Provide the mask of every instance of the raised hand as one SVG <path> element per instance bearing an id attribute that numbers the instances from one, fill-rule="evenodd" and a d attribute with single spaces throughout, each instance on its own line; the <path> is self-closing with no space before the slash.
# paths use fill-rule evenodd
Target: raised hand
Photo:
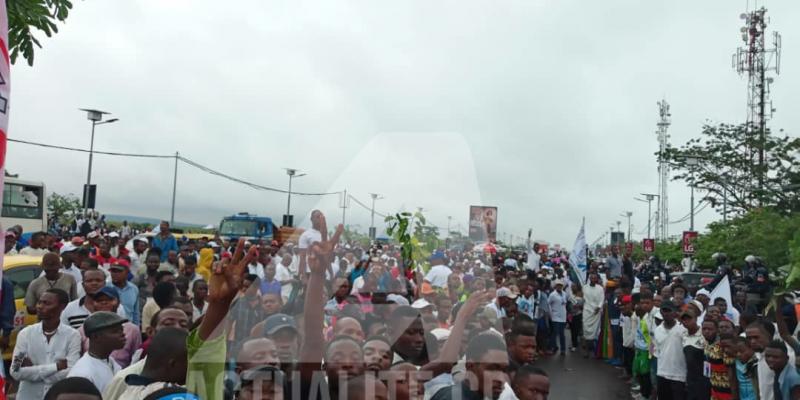
<path id="1" fill-rule="evenodd" d="M 312 272 L 316 274 L 324 274 L 328 266 L 333 260 L 333 251 L 336 245 L 339 241 L 340 237 L 344 230 L 343 225 L 339 224 L 332 238 L 328 241 L 327 225 L 325 215 L 320 215 L 320 225 L 321 241 L 313 243 L 308 251 L 307 258 L 307 263 Z"/>
<path id="2" fill-rule="evenodd" d="M 467 299 L 462 307 L 459 311 L 458 316 L 464 315 L 469 317 L 470 316 L 475 315 L 475 313 L 479 307 L 488 303 L 491 298 L 491 292 L 484 290 L 477 292 L 473 292 Z"/>
<path id="3" fill-rule="evenodd" d="M 243 274 L 250 262 L 257 258 L 257 246 L 251 246 L 250 250 L 245 255 L 244 251 L 246 239 L 240 238 L 236 246 L 232 259 L 224 258 L 220 261 L 215 263 L 212 268 L 212 274 L 209 281 L 209 289 L 208 302 L 214 302 L 221 301 L 230 302 L 239 290 L 241 285 Z"/>

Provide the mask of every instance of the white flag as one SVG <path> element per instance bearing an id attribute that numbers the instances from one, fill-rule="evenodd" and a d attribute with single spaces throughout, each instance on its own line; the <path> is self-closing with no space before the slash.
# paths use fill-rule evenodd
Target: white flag
<path id="1" fill-rule="evenodd" d="M 585 229 L 585 218 L 584 218 L 576 239 L 569 259 L 570 263 L 575 270 L 576 274 L 583 285 L 586 283 L 587 263 Z"/>

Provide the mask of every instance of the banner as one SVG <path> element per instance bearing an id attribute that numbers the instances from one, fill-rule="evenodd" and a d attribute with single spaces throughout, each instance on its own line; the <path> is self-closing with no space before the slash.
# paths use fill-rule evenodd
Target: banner
<path id="1" fill-rule="evenodd" d="M 655 240 L 653 239 L 643 239 L 643 248 L 644 252 L 649 253 L 651 253 L 655 251 Z"/>
<path id="2" fill-rule="evenodd" d="M 683 254 L 695 254 L 694 241 L 698 237 L 698 232 L 694 231 L 684 231 L 683 234 L 682 245 L 683 243 Z"/>
<path id="3" fill-rule="evenodd" d="M 470 206 L 469 233 L 469 239 L 478 242 L 489 241 L 496 242 L 497 234 L 497 207 L 477 206 Z"/>
<path id="4" fill-rule="evenodd" d="M 569 258 L 570 264 L 575 268 L 581 284 L 582 285 L 586 284 L 587 262 L 587 247 L 585 235 L 585 219 L 584 219 L 577 236 Z"/>
<path id="5" fill-rule="evenodd" d="M 5 169 L 5 158 L 6 154 L 10 85 L 10 62 L 8 46 L 8 18 L 5 0 L 0 3 L 0 52 L 2 52 L 2 60 L 0 60 L 0 198 L 2 198 L 4 185 Z M 0 399 L 5 399 L 5 387 L 4 372 L 0 367 Z M 0 223 L 0 230 L 3 234 L 0 237 L 0 248 L 5 249 L 5 228 Z M 2 289 L 2 268 L 0 268 L 0 292 Z M 2 265 L 4 253 L 0 253 L 0 265 Z"/>

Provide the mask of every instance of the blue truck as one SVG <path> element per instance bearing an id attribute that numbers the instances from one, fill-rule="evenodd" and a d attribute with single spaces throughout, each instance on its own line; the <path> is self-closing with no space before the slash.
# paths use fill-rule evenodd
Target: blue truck
<path id="1" fill-rule="evenodd" d="M 270 217 L 259 216 L 245 212 L 241 212 L 232 216 L 224 217 L 220 223 L 219 230 L 219 234 L 221 238 L 226 240 L 235 241 L 242 237 L 254 243 L 261 241 L 268 243 L 274 240 L 280 245 L 290 240 L 296 243 L 302 230 L 298 228 L 288 227 L 283 226 L 279 227 L 275 225 Z"/>

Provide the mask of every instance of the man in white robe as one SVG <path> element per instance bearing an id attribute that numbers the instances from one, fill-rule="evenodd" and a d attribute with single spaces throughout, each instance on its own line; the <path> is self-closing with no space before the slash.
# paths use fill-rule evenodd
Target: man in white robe
<path id="1" fill-rule="evenodd" d="M 602 317 L 602 311 L 605 299 L 604 290 L 599 281 L 599 276 L 595 273 L 589 274 L 589 284 L 583 287 L 584 304 L 583 307 L 583 333 L 585 344 L 586 357 L 594 352 L 597 340 L 599 336 Z"/>

